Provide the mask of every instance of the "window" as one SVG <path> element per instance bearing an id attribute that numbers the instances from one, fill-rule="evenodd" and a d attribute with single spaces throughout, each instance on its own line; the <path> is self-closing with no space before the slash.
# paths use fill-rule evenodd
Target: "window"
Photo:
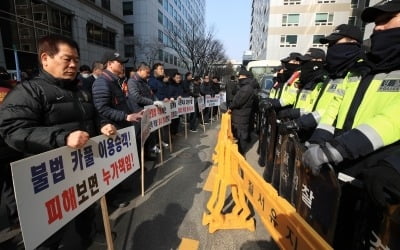
<path id="1" fill-rule="evenodd" d="M 133 23 L 126 23 L 128 24 L 124 24 L 124 36 L 134 36 L 134 28 Z"/>
<path id="2" fill-rule="evenodd" d="M 298 26 L 299 22 L 299 14 L 283 14 L 282 17 L 282 26 Z"/>
<path id="3" fill-rule="evenodd" d="M 168 5 L 168 0 L 163 0 L 163 6 L 166 11 L 168 11 L 168 7 L 169 3 Z"/>
<path id="4" fill-rule="evenodd" d="M 163 61 L 164 57 L 163 52 L 163 50 L 159 49 L 158 52 L 158 60 Z"/>
<path id="5" fill-rule="evenodd" d="M 161 24 L 163 24 L 163 14 L 159 9 L 158 11 L 158 22 Z"/>
<path id="6" fill-rule="evenodd" d="M 351 25 L 356 26 L 356 17 L 354 16 L 349 16 L 348 20 L 348 24 Z"/>
<path id="7" fill-rule="evenodd" d="M 301 4 L 301 0 L 283 0 L 283 4 L 286 5 L 296 5 Z"/>
<path id="8" fill-rule="evenodd" d="M 297 43 L 297 35 L 281 35 L 280 46 L 281 47 L 296 47 Z"/>
<path id="9" fill-rule="evenodd" d="M 358 6 L 359 1 L 357 0 L 351 0 L 351 8 L 357 8 Z"/>
<path id="10" fill-rule="evenodd" d="M 333 23 L 333 14 L 331 13 L 316 13 L 315 24 L 316 25 L 332 25 Z"/>
<path id="11" fill-rule="evenodd" d="M 160 30 L 158 30 L 158 41 L 161 43 L 163 43 L 163 32 Z"/>
<path id="12" fill-rule="evenodd" d="M 109 10 L 110 10 L 110 0 L 102 0 L 101 3 L 102 8 Z"/>
<path id="13" fill-rule="evenodd" d="M 88 22 L 86 26 L 87 34 L 87 41 L 90 43 L 96 44 L 105 47 L 113 49 L 115 49 L 115 41 L 116 33 L 113 31 L 108 30 L 103 28 L 102 27 L 92 23 Z"/>
<path id="14" fill-rule="evenodd" d="M 123 14 L 124 16 L 129 15 L 133 15 L 133 2 L 131 1 L 129 2 L 123 2 Z"/>
<path id="15" fill-rule="evenodd" d="M 134 57 L 134 47 L 135 49 L 134 45 L 125 45 L 124 47 L 125 53 L 125 57 Z"/>
<path id="16" fill-rule="evenodd" d="M 321 44 L 320 41 L 321 38 L 326 37 L 323 35 L 314 35 L 313 38 L 312 47 L 323 47 L 327 45 L 328 44 Z"/>
<path id="17" fill-rule="evenodd" d="M 334 3 L 337 1 L 333 0 L 318 0 L 317 3 Z"/>

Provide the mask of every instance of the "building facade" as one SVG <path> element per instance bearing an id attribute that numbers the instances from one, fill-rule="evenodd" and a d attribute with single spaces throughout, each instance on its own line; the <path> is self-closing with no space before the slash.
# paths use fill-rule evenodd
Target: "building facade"
<path id="1" fill-rule="evenodd" d="M 173 40 L 170 36 L 171 32 L 183 34 L 185 32 L 190 32 L 192 28 L 192 24 L 196 24 L 196 28 L 201 31 L 205 31 L 205 0 L 123 0 L 123 10 L 125 23 L 124 28 L 125 39 L 124 43 L 125 51 L 125 56 L 133 59 L 126 65 L 132 67 L 141 62 L 145 62 L 151 64 L 158 62 L 164 63 L 166 69 L 176 69 L 181 72 L 187 71 L 172 46 Z"/>
<path id="2" fill-rule="evenodd" d="M 90 65 L 95 61 L 101 59 L 104 52 L 109 51 L 119 51 L 123 54 L 123 33 L 122 4 L 120 0 L 18 0 L 2 0 L 0 7 L 0 33 L 1 37 L 0 50 L 0 65 L 4 65 L 9 69 L 15 69 L 14 51 L 13 48 L 17 49 L 20 67 L 21 71 L 33 71 L 38 68 L 37 57 L 37 42 L 39 38 L 49 34 L 61 34 L 70 37 L 79 43 L 81 63 Z"/>
<path id="3" fill-rule="evenodd" d="M 364 8 L 369 5 L 369 0 L 253 0 L 253 4 L 250 41 L 250 49 L 253 53 L 253 59 L 258 60 L 279 60 L 285 57 L 291 52 L 305 53 L 309 47 L 316 47 L 326 49 L 326 46 L 319 43 L 320 38 L 332 32 L 336 26 L 345 23 L 351 24 L 360 27 L 363 31 L 365 26 L 362 22 L 360 18 L 361 13 Z"/>

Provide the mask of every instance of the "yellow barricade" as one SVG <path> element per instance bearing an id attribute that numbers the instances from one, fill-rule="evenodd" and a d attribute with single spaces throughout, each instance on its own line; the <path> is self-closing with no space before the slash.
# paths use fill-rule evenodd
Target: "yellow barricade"
<path id="1" fill-rule="evenodd" d="M 234 185 L 230 168 L 230 155 L 232 151 L 228 145 L 234 146 L 233 143 L 233 138 L 230 127 L 231 120 L 229 114 L 222 114 L 221 127 L 219 132 L 217 145 L 213 156 L 214 166 L 217 167 L 217 171 L 216 178 L 211 196 L 207 204 L 207 208 L 210 213 L 204 213 L 202 221 L 203 225 L 209 225 L 209 232 L 212 233 L 219 229 L 248 229 L 254 232 L 255 228 L 255 223 L 253 218 L 247 219 L 250 215 L 250 211 L 245 201 L 243 192 Z M 228 187 L 231 187 L 233 202 L 234 200 L 235 205 L 230 214 L 222 214 L 222 210 L 224 206 Z"/>
<path id="2" fill-rule="evenodd" d="M 251 231 L 255 230 L 254 218 L 249 219 L 250 213 L 246 200 L 250 201 L 274 240 L 282 249 L 296 249 L 300 250 L 317 249 L 333 249 L 318 233 L 305 222 L 305 221 L 286 200 L 279 196 L 276 190 L 261 177 L 249 164 L 238 151 L 237 145 L 232 140 L 230 126 L 230 115 L 223 114 L 221 124 L 221 129 L 219 133 L 216 149 L 216 153 L 213 158 L 215 165 L 218 169 L 214 186 L 210 199 L 207 204 L 208 213 L 204 213 L 203 218 L 203 225 L 209 225 L 209 232 L 212 233 L 220 229 L 247 229 Z M 227 190 L 230 186 L 235 206 L 230 214 L 221 214 L 225 204 Z"/>

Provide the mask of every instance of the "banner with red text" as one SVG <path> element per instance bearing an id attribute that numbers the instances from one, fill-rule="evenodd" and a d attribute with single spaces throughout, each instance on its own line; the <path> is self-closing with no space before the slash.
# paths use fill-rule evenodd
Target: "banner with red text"
<path id="1" fill-rule="evenodd" d="M 170 107 L 167 102 L 163 104 L 165 105 L 161 108 L 159 108 L 154 105 L 150 105 L 143 107 L 148 110 L 149 110 L 150 116 L 151 129 L 149 130 L 152 132 L 171 123 L 171 111 Z"/>
<path id="2" fill-rule="evenodd" d="M 11 163 L 14 186 L 21 228 L 26 249 L 34 249 L 45 240 L 117 185 L 130 175 L 139 169 L 139 162 L 136 145 L 135 130 L 132 126 L 118 131 L 117 135 L 111 137 L 99 136 L 90 139 L 82 149 L 72 149 L 66 146 L 27 158 Z"/>
<path id="3" fill-rule="evenodd" d="M 182 98 L 178 99 L 178 114 L 181 115 L 191 113 L 195 111 L 194 104 L 194 98 L 192 97 L 185 97 L 187 98 Z"/>

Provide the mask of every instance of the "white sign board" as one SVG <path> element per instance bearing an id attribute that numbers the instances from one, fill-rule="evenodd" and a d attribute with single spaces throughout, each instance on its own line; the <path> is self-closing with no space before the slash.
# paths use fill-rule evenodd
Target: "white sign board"
<path id="1" fill-rule="evenodd" d="M 211 97 L 210 95 L 206 95 L 205 100 L 205 107 L 209 107 L 218 106 L 220 105 L 220 99 L 219 95 L 214 96 L 216 97 Z"/>
<path id="2" fill-rule="evenodd" d="M 143 147 L 145 143 L 145 142 L 149 136 L 151 132 L 151 127 L 150 114 L 150 110 L 146 109 L 145 109 L 143 113 L 143 115 L 141 121 L 141 147 Z"/>
<path id="3" fill-rule="evenodd" d="M 99 136 L 90 139 L 82 149 L 74 150 L 66 146 L 27 158 L 11 163 L 14 186 L 21 228 L 26 249 L 33 249 L 53 234 L 122 181 L 140 168 L 136 145 L 135 130 L 132 126 L 118 131 L 117 135 L 111 137 Z"/>
<path id="4" fill-rule="evenodd" d="M 182 98 L 178 99 L 178 114 L 181 115 L 191 113 L 195 111 L 194 106 L 194 98 L 190 97 L 186 97 L 188 98 Z"/>
<path id="5" fill-rule="evenodd" d="M 220 103 L 226 102 L 226 92 L 220 92 L 219 96 L 220 98 Z"/>
<path id="6" fill-rule="evenodd" d="M 174 119 L 175 119 L 179 117 L 178 110 L 177 102 L 173 101 L 171 101 L 169 102 L 170 108 L 171 120 Z"/>
<path id="7" fill-rule="evenodd" d="M 198 107 L 200 112 L 205 108 L 204 96 L 201 96 L 197 98 Z"/>
<path id="8" fill-rule="evenodd" d="M 144 108 L 149 110 L 150 116 L 151 129 L 149 130 L 152 132 L 162 127 L 171 123 L 171 115 L 170 106 L 164 102 L 164 106 L 161 108 L 159 108 L 154 105 L 149 105 L 144 107 Z"/>

